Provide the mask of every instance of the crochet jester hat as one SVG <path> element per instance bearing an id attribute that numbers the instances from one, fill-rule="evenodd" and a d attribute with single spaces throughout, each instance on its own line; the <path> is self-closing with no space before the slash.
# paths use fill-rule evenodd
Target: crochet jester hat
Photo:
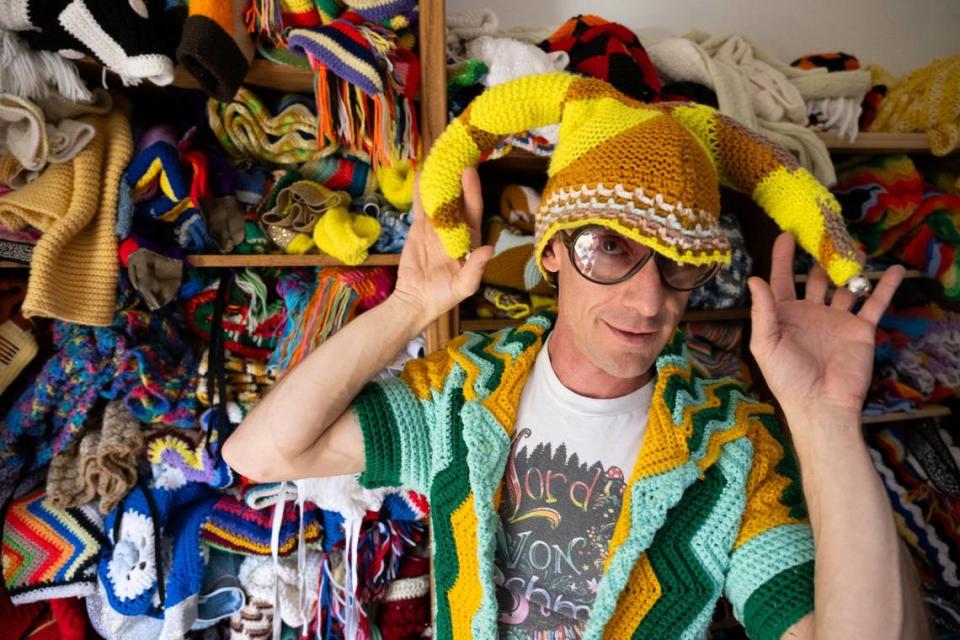
<path id="1" fill-rule="evenodd" d="M 863 295 L 869 290 L 855 244 L 844 226 L 840 206 L 830 192 L 784 150 L 712 108 L 699 104 L 667 102 L 647 104 L 622 94 L 605 81 L 557 72 L 522 77 L 485 90 L 442 132 L 425 161 L 420 182 L 423 205 L 449 256 L 459 259 L 469 251 L 469 230 L 460 213 L 461 174 L 510 135 L 559 122 L 559 135 L 535 224 L 536 266 L 547 276 L 541 261 L 543 249 L 556 232 L 590 223 L 608 227 L 678 262 L 696 265 L 731 262 L 731 246 L 719 223 L 721 184 L 747 194 L 825 268 L 834 284 Z"/>

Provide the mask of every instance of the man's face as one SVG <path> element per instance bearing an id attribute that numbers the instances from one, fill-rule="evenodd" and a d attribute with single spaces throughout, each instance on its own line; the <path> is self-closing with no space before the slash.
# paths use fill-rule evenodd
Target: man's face
<path id="1" fill-rule="evenodd" d="M 616 377 L 631 378 L 641 376 L 651 368 L 677 326 L 686 307 L 691 292 L 673 290 L 661 282 L 655 259 L 648 261 L 638 272 L 623 282 L 611 285 L 596 284 L 583 277 L 571 262 L 566 248 L 556 235 L 545 249 L 542 260 L 544 268 L 557 274 L 558 290 L 558 327 L 562 324 L 571 335 L 578 351 L 600 369 Z"/>

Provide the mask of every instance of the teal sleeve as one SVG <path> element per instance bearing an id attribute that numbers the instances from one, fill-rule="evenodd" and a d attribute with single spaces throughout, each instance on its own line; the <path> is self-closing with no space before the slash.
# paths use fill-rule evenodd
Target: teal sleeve
<path id="1" fill-rule="evenodd" d="M 352 407 L 359 421 L 364 442 L 365 468 L 360 477 L 360 484 L 367 488 L 400 487 L 426 493 L 429 485 L 431 451 L 426 402 L 417 399 L 406 383 L 400 378 L 369 382 L 354 400 Z"/>

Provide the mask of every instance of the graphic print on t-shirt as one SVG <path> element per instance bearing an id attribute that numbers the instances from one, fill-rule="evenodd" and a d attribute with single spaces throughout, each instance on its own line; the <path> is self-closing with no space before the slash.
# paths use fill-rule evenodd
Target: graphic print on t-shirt
<path id="1" fill-rule="evenodd" d="M 568 456 L 565 443 L 541 443 L 529 450 L 523 441 L 531 436 L 531 429 L 518 429 L 515 433 L 505 474 L 500 512 L 502 527 L 498 535 L 496 576 L 501 638 L 575 638 L 580 636 L 600 580 L 610 538 L 620 511 L 625 484 L 623 471 L 615 466 L 605 469 L 599 461 L 579 460 L 576 452 Z"/>

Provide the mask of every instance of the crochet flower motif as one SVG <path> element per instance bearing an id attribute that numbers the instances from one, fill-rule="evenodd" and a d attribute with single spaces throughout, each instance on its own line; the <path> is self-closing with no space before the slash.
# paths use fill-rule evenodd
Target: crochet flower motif
<path id="1" fill-rule="evenodd" d="M 123 514 L 118 541 L 108 565 L 107 574 L 113 585 L 113 592 L 122 600 L 133 600 L 157 584 L 157 568 L 154 561 L 155 557 L 153 527 L 149 517 L 131 510 Z"/>

